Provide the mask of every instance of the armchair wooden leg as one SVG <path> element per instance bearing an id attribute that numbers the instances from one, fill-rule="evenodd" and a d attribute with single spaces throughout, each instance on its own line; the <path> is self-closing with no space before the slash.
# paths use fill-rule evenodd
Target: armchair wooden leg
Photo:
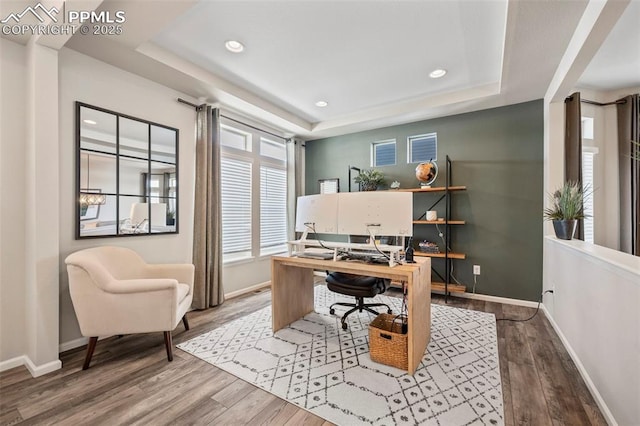
<path id="1" fill-rule="evenodd" d="M 164 334 L 164 338 L 166 349 L 168 361 L 170 362 L 173 360 L 172 347 L 172 338 L 171 331 L 165 331 Z"/>
<path id="2" fill-rule="evenodd" d="M 98 337 L 90 337 L 90 338 L 89 342 L 87 346 L 87 350 L 85 359 L 82 370 L 85 370 L 89 368 L 92 356 L 96 346 L 98 339 Z"/>
<path id="3" fill-rule="evenodd" d="M 185 314 L 182 319 L 185 329 L 185 330 L 189 330 L 190 329 L 189 324 L 187 319 L 186 314 Z"/>

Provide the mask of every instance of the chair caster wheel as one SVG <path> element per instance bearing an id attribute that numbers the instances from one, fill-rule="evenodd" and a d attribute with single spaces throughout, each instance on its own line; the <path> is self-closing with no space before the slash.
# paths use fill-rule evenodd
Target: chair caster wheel
<path id="1" fill-rule="evenodd" d="M 387 313 L 390 314 L 392 314 L 393 313 L 391 309 L 388 309 Z"/>
<path id="2" fill-rule="evenodd" d="M 347 330 L 348 326 L 346 323 L 342 323 L 342 328 L 343 330 Z"/>
<path id="3" fill-rule="evenodd" d="M 331 308 L 329 312 L 331 315 L 335 314 L 335 309 Z"/>

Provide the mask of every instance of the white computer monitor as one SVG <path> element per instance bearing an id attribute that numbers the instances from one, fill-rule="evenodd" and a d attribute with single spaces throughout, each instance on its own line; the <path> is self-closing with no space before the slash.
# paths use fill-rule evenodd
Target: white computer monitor
<path id="1" fill-rule="evenodd" d="M 401 236 L 412 236 L 413 226 L 413 194 L 409 192 L 371 191 L 360 192 L 338 193 L 338 234 L 348 235 Z"/>
<path id="2" fill-rule="evenodd" d="M 306 233 L 319 233 L 336 234 L 338 227 L 338 194 L 334 193 L 332 194 L 322 194 L 303 196 L 298 197 L 297 202 L 295 231 Z"/>

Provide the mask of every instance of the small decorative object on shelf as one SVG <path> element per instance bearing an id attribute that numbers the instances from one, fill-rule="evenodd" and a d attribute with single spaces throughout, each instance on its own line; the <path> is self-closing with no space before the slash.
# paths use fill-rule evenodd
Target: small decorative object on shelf
<path id="1" fill-rule="evenodd" d="M 438 169 L 437 165 L 434 161 L 430 160 L 431 161 L 421 163 L 416 167 L 415 172 L 416 177 L 420 182 L 421 187 L 429 187 L 434 182 L 437 177 L 438 173 Z"/>
<path id="2" fill-rule="evenodd" d="M 439 247 L 436 243 L 430 242 L 426 240 L 422 240 L 418 245 L 420 251 L 426 253 L 440 253 Z"/>
<path id="3" fill-rule="evenodd" d="M 400 183 L 399 181 L 395 181 L 390 184 L 390 189 L 399 189 L 400 187 Z"/>

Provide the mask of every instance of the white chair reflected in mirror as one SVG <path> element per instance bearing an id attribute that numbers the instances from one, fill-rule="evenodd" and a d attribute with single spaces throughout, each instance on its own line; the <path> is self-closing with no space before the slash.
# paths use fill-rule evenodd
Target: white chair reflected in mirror
<path id="1" fill-rule="evenodd" d="M 149 233 L 149 224 L 151 224 L 151 230 L 164 230 L 166 226 L 166 217 L 167 211 L 165 203 L 151 203 L 151 221 L 149 221 L 149 203 L 133 203 L 131 206 L 130 217 L 124 220 L 120 228 L 121 233 Z"/>

